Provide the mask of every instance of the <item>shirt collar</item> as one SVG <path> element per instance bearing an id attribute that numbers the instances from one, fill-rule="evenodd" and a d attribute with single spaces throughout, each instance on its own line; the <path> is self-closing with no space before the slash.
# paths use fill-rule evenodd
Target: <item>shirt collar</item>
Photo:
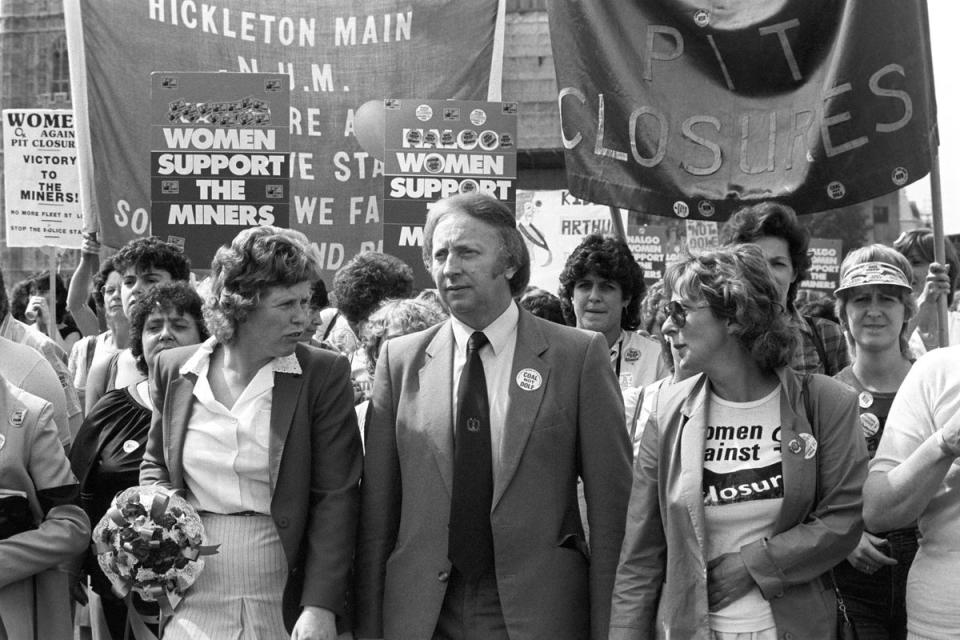
<path id="1" fill-rule="evenodd" d="M 519 317 L 519 309 L 512 299 L 506 310 L 486 327 L 482 329 L 495 355 L 500 353 L 507 345 L 516 330 Z M 451 315 L 451 324 L 458 351 L 465 351 L 468 339 L 476 330 L 466 325 L 455 317 Z"/>
<path id="2" fill-rule="evenodd" d="M 199 377 L 204 373 L 208 366 L 211 354 L 219 343 L 215 337 L 211 336 L 193 353 L 181 367 L 180 371 L 181 375 L 191 373 Z M 295 353 L 287 356 L 273 358 L 271 362 L 273 372 L 299 375 L 303 372 Z"/>

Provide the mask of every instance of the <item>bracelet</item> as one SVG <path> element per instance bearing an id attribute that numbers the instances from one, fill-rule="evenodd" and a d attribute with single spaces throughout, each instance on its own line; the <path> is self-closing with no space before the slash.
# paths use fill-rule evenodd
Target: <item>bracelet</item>
<path id="1" fill-rule="evenodd" d="M 935 439 L 941 451 L 947 456 L 954 459 L 960 457 L 960 453 L 953 450 L 946 442 L 943 435 L 943 430 L 940 429 L 935 432 Z"/>

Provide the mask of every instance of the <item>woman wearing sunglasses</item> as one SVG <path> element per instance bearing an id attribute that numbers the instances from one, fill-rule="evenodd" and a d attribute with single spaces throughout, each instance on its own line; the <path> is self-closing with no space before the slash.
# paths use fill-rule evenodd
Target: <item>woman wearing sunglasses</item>
<path id="1" fill-rule="evenodd" d="M 665 275 L 666 315 L 662 330 L 682 368 L 702 372 L 663 389 L 641 439 L 612 605 L 610 639 L 670 638 L 775 640 L 781 638 L 820 640 L 836 637 L 836 607 L 829 579 L 822 577 L 856 547 L 862 529 L 860 489 L 866 472 L 866 449 L 858 428 L 856 393 L 841 383 L 817 374 L 802 378 L 786 367 L 796 340 L 779 307 L 777 290 L 760 249 L 746 244 L 702 254 L 671 266 Z"/>

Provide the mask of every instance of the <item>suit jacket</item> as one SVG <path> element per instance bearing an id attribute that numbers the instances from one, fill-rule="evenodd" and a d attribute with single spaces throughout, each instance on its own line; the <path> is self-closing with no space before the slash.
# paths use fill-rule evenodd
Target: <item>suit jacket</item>
<path id="1" fill-rule="evenodd" d="M 861 492 L 866 473 L 867 453 L 859 425 L 856 393 L 841 383 L 821 375 L 810 376 L 810 411 L 820 428 L 810 426 L 798 375 L 787 369 L 778 372 L 782 384 L 780 408 L 784 497 L 772 537 L 752 542 L 740 548 L 742 559 L 773 611 L 779 637 L 788 640 L 827 640 L 836 636 L 836 605 L 831 582 L 820 578 L 854 549 L 862 531 Z M 705 518 L 702 490 L 704 443 L 709 382 L 702 374 L 660 390 L 656 407 L 643 434 L 636 465 L 624 540 L 613 596 L 610 640 L 649 640 L 655 638 L 710 640 L 709 626 Z M 817 445 L 812 454 L 807 435 L 815 435 Z"/>
<path id="2" fill-rule="evenodd" d="M 14 387 L 0 376 L 0 489 L 26 494 L 36 528 L 0 540 L 0 640 L 8 638 L 40 638 L 58 640 L 71 640 L 73 634 L 67 575 L 55 566 L 78 556 L 87 548 L 90 538 L 90 526 L 87 516 L 77 504 L 78 486 L 58 437 L 51 404 Z"/>
<path id="3" fill-rule="evenodd" d="M 269 438 L 269 476 L 272 495 L 270 510 L 287 560 L 289 574 L 283 596 L 283 618 L 289 631 L 305 605 L 327 608 L 342 618 L 355 538 L 362 459 L 360 440 L 353 405 L 353 392 L 346 358 L 298 344 L 295 353 L 303 373 L 299 375 L 275 372 Z M 141 468 L 140 483 L 145 485 L 157 483 L 184 490 L 183 444 L 194 401 L 195 373 L 180 374 L 181 367 L 198 347 L 194 345 L 161 352 L 156 364 L 151 391 L 155 409 Z"/>
<path id="4" fill-rule="evenodd" d="M 497 585 L 505 623 L 512 640 L 606 638 L 611 589 L 623 528 L 630 481 L 630 448 L 623 424 L 622 402 L 603 336 L 543 321 L 521 310 L 510 380 L 501 472 L 495 478 L 491 515 Z M 361 530 L 357 564 L 358 637 L 382 637 L 392 640 L 422 640 L 432 636 L 439 616 L 451 567 L 447 551 L 453 468 L 452 362 L 455 343 L 449 321 L 420 333 L 389 341 L 379 357 L 366 436 L 366 469 L 362 485 Z M 577 497 L 578 476 L 583 479 L 591 534 L 589 550 L 584 537 Z M 518 371 L 538 371 L 543 383 L 527 391 L 516 382 Z"/>

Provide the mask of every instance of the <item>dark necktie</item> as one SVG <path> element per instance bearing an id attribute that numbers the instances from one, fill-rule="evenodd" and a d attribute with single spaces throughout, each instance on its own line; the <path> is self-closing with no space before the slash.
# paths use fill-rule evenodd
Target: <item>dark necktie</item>
<path id="1" fill-rule="evenodd" d="M 492 503 L 493 481 L 489 408 L 485 376 L 479 351 L 488 341 L 483 332 L 474 332 L 468 341 L 467 358 L 461 377 L 458 392 L 458 414 L 455 433 L 453 488 L 449 528 L 449 558 L 455 567 L 467 578 L 475 578 L 493 567 L 493 544 L 490 514 Z"/>

